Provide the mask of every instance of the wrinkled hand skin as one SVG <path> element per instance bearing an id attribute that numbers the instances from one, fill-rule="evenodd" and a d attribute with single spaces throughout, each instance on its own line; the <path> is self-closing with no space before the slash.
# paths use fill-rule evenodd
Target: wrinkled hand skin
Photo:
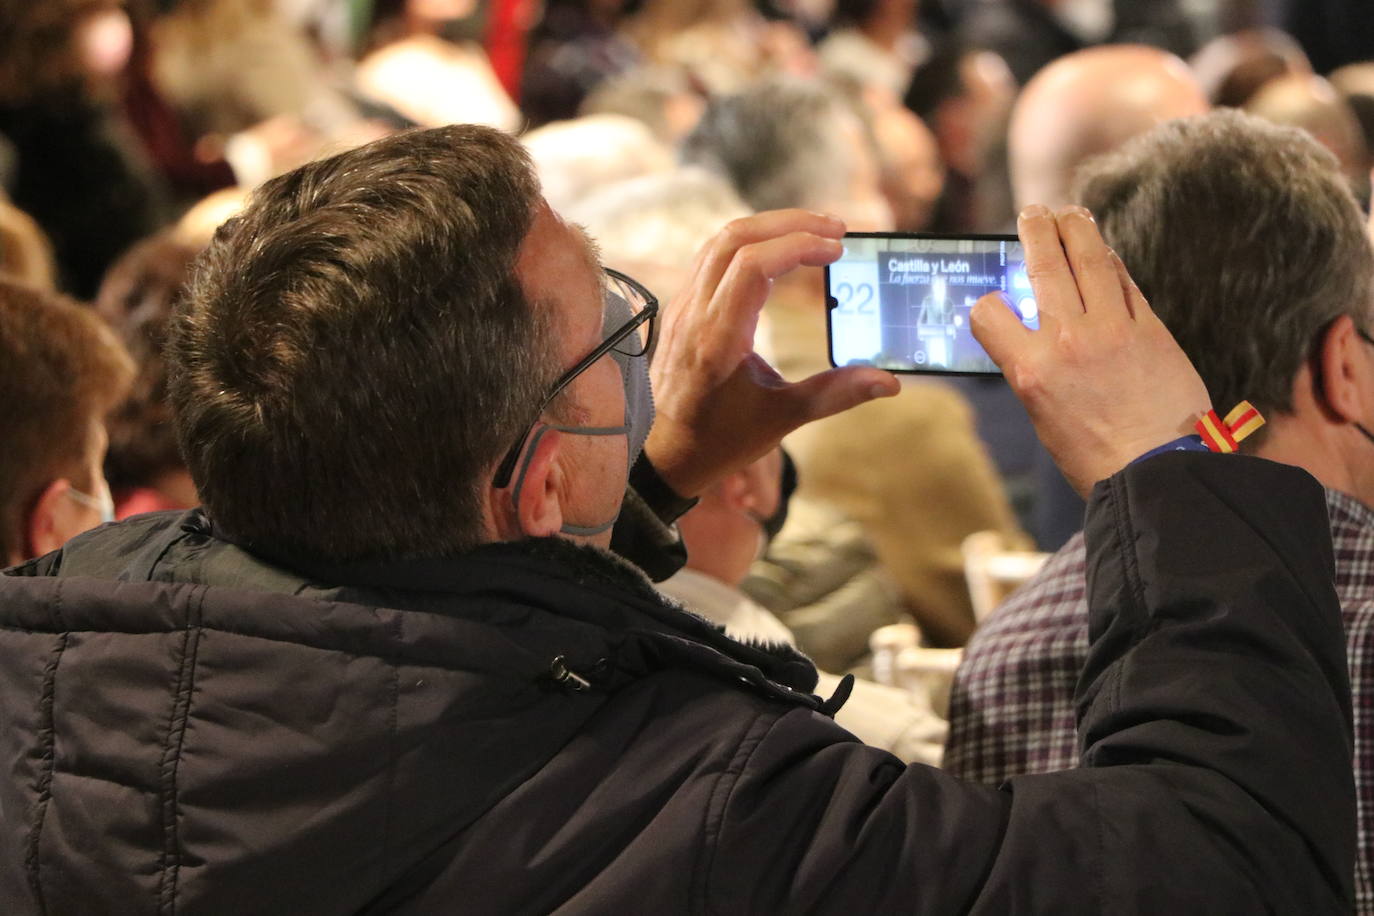
<path id="1" fill-rule="evenodd" d="M 1085 497 L 1097 481 L 1110 476 L 1147 451 L 1192 432 L 1195 420 L 1211 408 L 1209 397 L 1198 373 L 1138 289 L 1118 257 L 1105 245 L 1089 212 L 1078 206 L 1052 213 L 1039 205 L 1022 211 L 1017 229 L 1026 251 L 1028 272 L 1039 309 L 1040 330 L 1027 330 L 1000 295 L 991 294 L 980 299 L 970 315 L 974 334 L 998 365 L 1030 414 L 1038 435 L 1072 486 Z"/>
<path id="2" fill-rule="evenodd" d="M 663 312 L 659 343 L 650 368 L 657 415 L 645 449 L 661 477 L 682 497 L 696 496 L 725 475 L 740 469 L 770 451 L 787 434 L 806 422 L 826 417 L 877 397 L 896 395 L 900 385 L 891 373 L 868 367 L 848 367 L 824 371 L 797 383 L 787 383 L 752 349 L 759 314 L 770 293 L 773 280 L 798 267 L 827 265 L 840 257 L 844 224 L 836 218 L 801 210 L 768 211 L 731 222 L 705 246 L 697 257 L 688 286 Z"/>

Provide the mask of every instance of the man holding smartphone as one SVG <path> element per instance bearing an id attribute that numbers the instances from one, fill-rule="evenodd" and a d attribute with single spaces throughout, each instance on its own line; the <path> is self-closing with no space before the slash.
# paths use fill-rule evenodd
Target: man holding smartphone
<path id="1" fill-rule="evenodd" d="M 1214 403 L 1222 412 L 1244 398 L 1265 413 L 1267 425 L 1240 445 L 1244 452 L 1302 468 L 1322 483 L 1335 555 L 1334 583 L 1343 612 L 1353 693 L 1355 778 L 1359 789 L 1360 841 L 1355 873 L 1357 911 L 1374 914 L 1374 841 L 1369 822 L 1374 810 L 1374 745 L 1367 720 L 1374 705 L 1369 636 L 1374 626 L 1374 448 L 1365 432 L 1374 424 L 1374 258 L 1359 207 L 1333 158 L 1311 136 L 1232 111 L 1168 123 L 1080 171 L 1079 196 L 1097 214 L 1104 235 L 1148 292 L 1156 311 L 1200 370 Z M 1075 690 L 1090 644 L 1088 547 L 1081 532 L 986 620 L 967 648 L 951 696 L 951 731 L 943 764 L 955 775 L 993 785 L 1021 775 L 1077 766 L 1085 735 L 1078 729 Z"/>
<path id="2" fill-rule="evenodd" d="M 1209 404 L 1199 377 L 1107 250 L 1085 212 L 1026 211 L 1020 227 L 1043 326 L 1030 332 L 997 300 L 973 309 L 979 339 L 1006 370 L 1068 478 L 1093 495 L 1089 518 L 1096 639 L 1080 696 L 1090 740 L 1086 768 L 985 789 L 859 744 L 830 719 L 845 697 L 814 697 L 815 671 L 801 656 L 737 642 L 659 598 L 636 572 L 604 551 L 640 439 L 667 486 L 687 497 L 770 448 L 796 424 L 895 390 L 893 378 L 870 368 L 834 370 L 788 386 L 751 350 L 754 325 L 773 277 L 838 257 L 843 224 L 807 211 L 770 212 L 731 224 L 701 252 L 689 288 L 667 308 L 655 353 L 656 302 L 629 277 L 603 272 L 588 241 L 544 204 L 519 145 L 495 130 L 455 127 L 396 136 L 270 181 L 213 243 L 172 334 L 172 386 L 181 440 L 206 508 L 109 525 L 0 578 L 0 758 L 11 762 L 0 783 L 0 896 L 11 911 L 354 912 L 919 912 L 1332 911 L 1349 905 L 1352 819 L 1348 701 L 1320 491 L 1299 473 L 1272 463 L 1203 454 L 1139 457 L 1182 433 Z M 643 372 L 650 352 L 658 421 L 648 428 Z"/>

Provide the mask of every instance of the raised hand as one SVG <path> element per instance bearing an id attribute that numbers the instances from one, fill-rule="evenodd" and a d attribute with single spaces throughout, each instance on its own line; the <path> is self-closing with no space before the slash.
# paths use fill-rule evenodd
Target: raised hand
<path id="1" fill-rule="evenodd" d="M 973 332 L 1003 372 L 1028 411 L 1040 438 L 1070 483 L 1081 495 L 1150 449 L 1192 432 L 1194 421 L 1212 406 L 1198 373 L 1132 281 L 1120 259 L 1105 245 L 1089 212 L 1076 206 L 1055 213 L 1036 205 L 1021 213 L 1018 226 L 1040 315 L 1040 330 L 1028 331 L 999 295 L 984 296 L 971 313 Z"/>
<path id="2" fill-rule="evenodd" d="M 665 310 L 660 341 L 651 368 L 657 414 L 645 449 L 661 476 L 683 497 L 695 496 L 713 482 L 761 457 L 799 425 L 839 412 L 877 397 L 896 395 L 900 385 L 890 373 L 869 367 L 848 367 L 821 372 L 798 383 L 787 383 L 752 349 L 757 321 L 774 279 L 799 266 L 822 266 L 839 258 L 844 225 L 838 219 L 802 210 L 767 211 L 729 224 L 701 250 L 686 288 Z"/>

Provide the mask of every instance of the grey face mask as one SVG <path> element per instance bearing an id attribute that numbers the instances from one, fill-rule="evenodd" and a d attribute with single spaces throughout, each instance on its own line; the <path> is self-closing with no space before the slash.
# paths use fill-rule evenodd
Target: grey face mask
<path id="1" fill-rule="evenodd" d="M 654 408 L 648 366 L 648 354 L 631 357 L 612 348 L 609 354 L 616 363 L 621 373 L 625 404 L 624 425 L 616 427 L 578 427 L 547 424 L 535 432 L 520 465 L 512 497 L 518 505 L 529 464 L 544 434 L 550 430 L 572 435 L 603 436 L 625 435 L 627 447 L 627 473 L 641 454 L 654 418 Z M 608 336 L 625 325 L 632 317 L 631 307 L 623 298 L 608 290 L 605 297 L 603 333 Z M 611 529 L 619 518 L 619 512 L 608 521 L 593 526 L 561 525 L 560 533 L 576 536 L 593 536 Z"/>
<path id="2" fill-rule="evenodd" d="M 630 357 L 613 348 L 610 354 L 620 369 L 625 395 L 625 424 L 627 428 L 627 467 L 632 467 L 642 451 L 654 419 L 655 411 L 649 375 L 649 354 Z M 630 306 L 620 296 L 608 291 L 603 332 L 608 335 L 623 326 L 631 317 Z"/>

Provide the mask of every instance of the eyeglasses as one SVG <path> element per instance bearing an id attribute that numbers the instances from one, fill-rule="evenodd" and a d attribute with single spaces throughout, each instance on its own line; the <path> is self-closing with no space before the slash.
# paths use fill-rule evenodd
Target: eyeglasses
<path id="1" fill-rule="evenodd" d="M 500 489 L 509 485 L 517 462 L 534 425 L 558 395 L 580 375 L 611 351 L 630 357 L 650 356 L 656 341 L 658 300 L 646 287 L 627 275 L 610 268 L 604 268 L 605 286 L 603 296 L 604 312 L 609 313 L 617 300 L 627 306 L 631 317 L 558 379 L 540 404 L 535 420 L 525 430 L 507 453 L 498 467 L 493 482 L 495 488 Z"/>

